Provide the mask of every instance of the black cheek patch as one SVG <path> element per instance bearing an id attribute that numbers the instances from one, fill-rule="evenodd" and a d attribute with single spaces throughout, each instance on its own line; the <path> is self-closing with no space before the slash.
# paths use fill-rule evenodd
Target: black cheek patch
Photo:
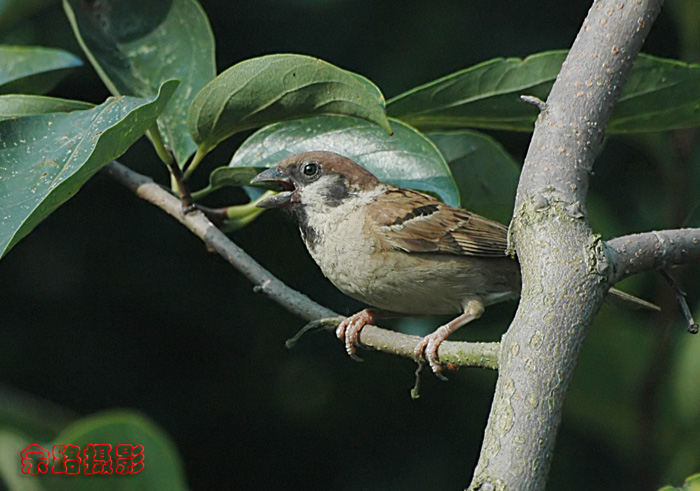
<path id="1" fill-rule="evenodd" d="M 349 195 L 349 189 L 347 179 L 342 176 L 338 176 L 325 188 L 323 196 L 326 205 L 333 207 L 336 207 L 342 204 Z"/>

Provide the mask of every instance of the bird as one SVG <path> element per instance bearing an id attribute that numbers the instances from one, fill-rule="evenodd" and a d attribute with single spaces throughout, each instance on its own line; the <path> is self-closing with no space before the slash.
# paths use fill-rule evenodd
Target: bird
<path id="1" fill-rule="evenodd" d="M 520 266 L 516 258 L 507 255 L 507 226 L 466 210 L 448 205 L 427 194 L 382 182 L 370 172 L 349 158 L 331 151 L 310 151 L 289 156 L 257 175 L 250 183 L 274 186 L 281 191 L 258 202 L 257 207 L 287 209 L 297 221 L 306 248 L 325 276 L 343 293 L 370 306 L 344 319 L 336 329 L 336 336 L 344 341 L 347 353 L 354 359 L 362 328 L 384 317 L 427 315 L 454 315 L 454 318 L 423 338 L 414 349 L 414 356 L 420 364 L 424 358 L 437 377 L 445 379 L 438 355 L 439 345 L 461 327 L 479 318 L 489 305 L 519 298 L 521 286 Z M 643 308 L 656 308 L 652 304 L 615 289 L 623 303 Z"/>

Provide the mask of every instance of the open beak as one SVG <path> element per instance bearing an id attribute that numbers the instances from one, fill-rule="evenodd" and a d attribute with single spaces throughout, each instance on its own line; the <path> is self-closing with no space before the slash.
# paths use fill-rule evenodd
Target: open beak
<path id="1" fill-rule="evenodd" d="M 251 180 L 251 184 L 256 184 L 260 183 L 273 184 L 273 188 L 283 189 L 276 194 L 262 200 L 255 204 L 257 207 L 266 208 L 276 208 L 288 204 L 291 200 L 295 187 L 289 176 L 281 172 L 278 168 L 274 167 L 266 170 L 259 174 Z"/>

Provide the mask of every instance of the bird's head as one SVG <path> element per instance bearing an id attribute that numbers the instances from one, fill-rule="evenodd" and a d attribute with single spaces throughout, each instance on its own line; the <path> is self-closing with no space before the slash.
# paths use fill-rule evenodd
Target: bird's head
<path id="1" fill-rule="evenodd" d="M 282 160 L 277 165 L 262 172 L 252 179 L 251 183 L 270 183 L 281 189 L 279 193 L 257 203 L 257 207 L 272 208 L 301 205 L 320 207 L 337 207 L 349 198 L 365 191 L 372 190 L 381 183 L 375 176 L 348 158 L 333 152 L 321 151 L 314 151 L 293 155 Z"/>

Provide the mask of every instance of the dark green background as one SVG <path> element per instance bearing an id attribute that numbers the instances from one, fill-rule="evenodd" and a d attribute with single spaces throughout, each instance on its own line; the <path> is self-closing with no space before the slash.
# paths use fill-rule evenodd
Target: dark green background
<path id="1" fill-rule="evenodd" d="M 452 375 L 446 384 L 425 376 L 420 401 L 410 400 L 414 366 L 410 361 L 364 352 L 365 363 L 353 363 L 330 333 L 311 334 L 290 352 L 283 344 L 304 323 L 254 291 L 248 282 L 184 228 L 100 174 L 75 197 L 21 242 L 0 264 L 0 382 L 45 398 L 84 414 L 118 406 L 139 409 L 162 426 L 173 437 L 183 457 L 189 484 L 196 489 L 402 490 L 419 489 L 462 489 L 471 479 L 488 413 L 496 373 L 471 368 Z M 216 37 L 218 71 L 244 59 L 276 51 L 311 54 L 371 78 L 389 98 L 414 86 L 495 56 L 521 56 L 570 46 L 591 2 L 586 0 L 506 1 L 223 1 L 202 1 Z M 679 448 L 700 437 L 677 422 L 672 390 L 684 391 L 676 362 L 690 347 L 700 357 L 700 339 L 684 334 L 683 323 L 661 278 L 651 273 L 627 283 L 625 288 L 660 304 L 665 312 L 658 316 L 605 309 L 593 328 L 569 397 L 555 455 L 549 489 L 652 489 L 700 470 L 698 452 L 679 464 Z M 694 130 L 659 136 L 608 141 L 592 183 L 591 221 L 606 238 L 636 231 L 680 226 L 697 201 L 698 147 Z M 350 313 L 359 306 L 341 295 L 321 275 L 303 247 L 295 227 L 280 214 L 266 213 L 252 225 L 234 234 L 233 239 L 284 281 L 341 313 Z M 81 56 L 60 6 L 50 3 L 49 7 L 3 29 L 0 42 L 64 47 Z M 682 41 L 669 10 L 684 2 L 669 0 L 643 51 L 690 62 L 700 48 Z M 100 103 L 109 94 L 88 65 L 65 80 L 53 94 Z M 498 340 L 514 311 L 515 304 L 492 307 L 481 321 L 459 333 L 462 340 Z M 140 142 L 121 161 L 166 183 L 166 173 L 148 144 Z M 194 178 L 195 188 L 206 183 L 206 172 L 227 161 L 241 139 L 237 138 L 214 151 Z M 520 162 L 527 149 L 528 135 L 493 133 Z M 678 273 L 693 306 L 700 295 L 692 270 Z M 426 333 L 444 319 L 432 319 L 428 325 L 410 324 L 412 331 Z M 236 194 L 218 196 L 220 202 L 244 199 Z"/>

